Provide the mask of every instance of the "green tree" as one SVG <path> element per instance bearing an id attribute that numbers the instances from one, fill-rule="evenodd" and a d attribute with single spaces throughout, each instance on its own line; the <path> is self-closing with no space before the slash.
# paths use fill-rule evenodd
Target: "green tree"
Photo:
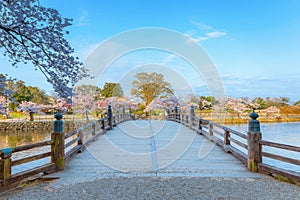
<path id="1" fill-rule="evenodd" d="M 262 98 L 260 97 L 258 97 L 254 99 L 255 103 L 257 103 L 259 105 L 259 109 L 266 109 L 267 107 L 266 101 Z"/>
<path id="2" fill-rule="evenodd" d="M 300 106 L 300 100 L 298 100 L 298 101 L 294 103 L 294 106 Z"/>
<path id="3" fill-rule="evenodd" d="M 205 97 L 206 96 L 200 96 L 199 104 L 199 108 L 206 109 L 211 109 L 214 105 L 218 104 L 218 100 L 213 96 L 209 96 Z"/>
<path id="4" fill-rule="evenodd" d="M 287 97 L 280 97 L 279 100 L 280 98 L 280 102 L 281 106 L 285 106 L 289 105 L 290 99 Z"/>
<path id="5" fill-rule="evenodd" d="M 95 99 L 93 100 L 97 101 L 95 100 L 100 100 L 101 93 L 101 89 L 99 87 L 92 85 L 87 85 L 83 84 L 83 85 L 75 87 L 75 95 L 78 95 L 89 96 L 93 95 Z"/>
<path id="6" fill-rule="evenodd" d="M 28 86 L 28 88 L 27 86 L 30 96 L 30 101 L 34 102 L 38 104 L 42 104 L 46 105 L 50 103 L 50 100 L 48 96 L 43 90 L 41 90 L 37 87 Z"/>
<path id="7" fill-rule="evenodd" d="M 19 103 L 26 101 L 29 101 L 34 102 L 38 104 L 49 104 L 50 102 L 49 97 L 45 92 L 41 90 L 37 87 L 30 86 L 26 86 L 24 82 L 20 80 L 15 83 L 12 80 L 7 83 L 7 87 L 12 90 L 12 93 L 11 97 L 15 100 L 10 103 L 10 109 L 11 107 L 14 111 L 16 107 L 17 107 Z"/>
<path id="8" fill-rule="evenodd" d="M 123 90 L 120 84 L 121 83 L 106 82 L 101 91 L 101 95 L 106 98 L 113 97 L 122 97 L 123 95 Z"/>
<path id="9" fill-rule="evenodd" d="M 31 99 L 31 95 L 28 89 L 24 83 L 23 81 L 17 81 L 15 85 L 14 83 L 13 89 L 13 93 L 14 92 L 11 97 L 15 99 L 15 103 L 20 103 L 24 101 L 30 101 Z"/>
<path id="10" fill-rule="evenodd" d="M 163 75 L 158 73 L 150 73 L 143 72 L 135 74 L 136 80 L 132 81 L 132 85 L 131 94 L 135 96 L 136 97 L 140 98 L 145 102 L 146 106 L 150 104 L 155 98 L 160 97 L 168 96 L 173 94 L 173 90 L 171 87 L 170 83 L 166 82 Z"/>

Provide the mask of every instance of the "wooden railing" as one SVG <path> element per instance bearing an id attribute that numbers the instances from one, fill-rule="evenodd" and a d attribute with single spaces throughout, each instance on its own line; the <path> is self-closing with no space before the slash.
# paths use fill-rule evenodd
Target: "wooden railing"
<path id="1" fill-rule="evenodd" d="M 201 118 L 197 117 L 196 118 L 192 111 L 189 115 L 178 113 L 172 113 L 168 115 L 168 120 L 174 121 L 182 124 L 194 130 L 199 134 L 203 135 L 210 140 L 222 147 L 224 151 L 231 153 L 245 164 L 250 171 L 258 172 L 274 176 L 280 176 L 285 177 L 295 182 L 300 183 L 300 173 L 273 166 L 263 162 L 263 158 L 271 158 L 271 159 L 295 165 L 300 167 L 300 159 L 291 158 L 281 155 L 264 151 L 264 147 L 268 146 L 273 148 L 282 149 L 295 152 L 300 152 L 300 147 L 293 146 L 262 140 L 259 123 L 256 119 L 258 115 L 249 121 L 249 130 L 247 134 L 243 133 Z"/>
<path id="2" fill-rule="evenodd" d="M 61 132 L 52 132 L 50 140 L 22 146 L 0 149 L 0 192 L 4 191 L 17 185 L 28 178 L 34 175 L 41 174 L 39 173 L 47 174 L 62 170 L 64 169 L 65 162 L 69 160 L 76 154 L 84 150 L 85 146 L 91 142 L 96 140 L 99 136 L 104 134 L 114 126 L 119 123 L 133 119 L 131 115 L 123 113 L 124 114 L 118 114 L 111 117 L 103 118 L 93 122 L 91 122 L 69 133 L 65 134 Z M 43 163 L 38 166 L 19 172 L 12 174 L 12 167 L 15 167 L 39 160 Z M 28 151 L 33 151 L 35 150 L 39 152 L 35 155 L 25 156 L 18 159 L 13 159 L 14 155 L 17 153 Z M 49 160 L 42 162 L 41 160 L 46 158 Z M 38 148 L 45 148 L 42 150 L 36 148 Z"/>
<path id="3" fill-rule="evenodd" d="M 260 153 L 261 157 L 271 158 L 271 159 L 284 162 L 285 163 L 296 165 L 296 166 L 300 166 L 300 160 L 298 159 L 290 158 L 286 156 L 280 155 L 278 155 L 271 153 L 263 151 L 264 147 L 269 146 L 269 147 L 273 147 L 275 149 L 283 149 L 289 151 L 296 152 L 300 152 L 300 147 L 298 147 L 290 145 L 276 143 L 263 140 L 259 140 L 259 144 L 262 148 Z M 300 174 L 299 172 L 295 172 L 288 170 L 283 169 L 273 166 L 268 165 L 264 163 L 259 163 L 258 167 L 258 171 L 273 175 L 273 174 L 277 175 L 282 176 L 295 181 L 300 184 Z"/>

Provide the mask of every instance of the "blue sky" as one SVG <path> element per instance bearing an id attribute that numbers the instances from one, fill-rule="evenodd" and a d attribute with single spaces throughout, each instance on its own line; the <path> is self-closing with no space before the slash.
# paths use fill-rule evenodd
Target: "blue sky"
<path id="1" fill-rule="evenodd" d="M 235 97 L 250 96 L 248 97 L 267 96 L 273 97 L 286 96 L 293 101 L 300 100 L 300 58 L 299 54 L 300 44 L 300 1 L 294 0 L 285 0 L 246 1 L 226 0 L 170 1 L 164 0 L 142 1 L 134 0 L 120 1 L 122 0 L 101 1 L 91 0 L 87 1 L 79 0 L 41 0 L 42 5 L 55 8 L 65 17 L 73 18 L 73 26 L 68 28 L 70 32 L 68 38 L 75 49 L 75 53 L 84 61 L 92 50 L 100 43 L 112 36 L 131 29 L 147 27 L 160 27 L 174 30 L 191 37 L 203 47 L 215 64 L 223 81 L 226 95 Z M 5 66 L 0 68 L 0 73 L 7 73 L 11 76 L 24 80 L 28 85 L 38 85 L 49 93 L 51 86 L 47 84 L 39 71 L 34 71 L 31 65 L 21 66 L 17 69 L 13 69 L 4 57 L 0 59 Z M 163 53 L 157 53 L 153 58 L 155 62 L 160 64 L 168 58 L 172 58 L 171 64 L 176 68 L 183 62 Z M 188 79 L 196 92 L 200 92 L 203 85 L 203 81 L 198 85 L 197 80 L 192 78 L 193 72 L 187 70 L 184 74 L 185 79 Z M 130 65 L 134 66 L 141 64 L 129 56 L 129 58 L 121 58 L 128 61 L 124 65 L 125 69 Z M 116 72 L 112 68 L 107 75 L 107 80 L 117 81 L 113 78 Z M 139 55 L 139 59 L 144 59 L 151 64 L 147 51 L 143 55 Z M 117 61 L 115 65 L 121 65 Z"/>

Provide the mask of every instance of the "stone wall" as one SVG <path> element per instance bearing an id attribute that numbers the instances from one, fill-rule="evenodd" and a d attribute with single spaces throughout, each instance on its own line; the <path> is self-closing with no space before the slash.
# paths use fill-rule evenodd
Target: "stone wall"
<path id="1" fill-rule="evenodd" d="M 0 122 L 0 130 L 52 130 L 53 128 L 53 122 L 55 121 L 39 121 L 35 122 L 25 121 L 18 121 L 14 122 Z M 79 120 L 77 121 L 64 121 L 64 124 L 65 130 L 72 130 L 76 129 L 85 124 L 91 121 Z"/>

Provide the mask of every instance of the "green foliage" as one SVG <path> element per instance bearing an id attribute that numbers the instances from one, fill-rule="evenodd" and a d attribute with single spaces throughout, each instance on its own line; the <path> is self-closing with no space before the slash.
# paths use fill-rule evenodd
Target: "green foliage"
<path id="1" fill-rule="evenodd" d="M 41 90 L 37 87 L 28 86 L 28 89 L 31 97 L 30 101 L 34 102 L 38 104 L 43 104 L 45 105 L 50 103 L 49 97 L 47 96 L 45 92 Z"/>
<path id="2" fill-rule="evenodd" d="M 267 107 L 266 102 L 263 98 L 259 97 L 255 98 L 254 100 L 259 106 L 258 110 L 259 109 L 266 109 Z"/>
<path id="3" fill-rule="evenodd" d="M 139 103 L 137 106 L 137 110 L 142 111 L 147 107 L 143 104 Z"/>
<path id="4" fill-rule="evenodd" d="M 17 104 L 13 102 L 9 102 L 9 106 L 8 106 L 11 110 L 16 111 L 18 105 Z"/>
<path id="5" fill-rule="evenodd" d="M 161 110 L 153 109 L 155 110 L 151 110 L 150 113 L 152 116 L 158 116 L 165 112 L 165 110 Z"/>
<path id="6" fill-rule="evenodd" d="M 101 95 L 106 98 L 113 97 L 122 97 L 123 95 L 123 90 L 120 84 L 121 83 L 106 82 L 101 92 Z"/>
<path id="7" fill-rule="evenodd" d="M 145 114 L 144 109 L 147 107 L 143 104 L 139 103 L 137 106 L 136 110 L 132 110 L 134 111 L 132 113 L 137 115 L 141 115 Z"/>
<path id="8" fill-rule="evenodd" d="M 281 106 L 285 106 L 289 105 L 290 99 L 287 97 L 280 97 L 279 100 L 280 98 L 280 102 Z"/>
<path id="9" fill-rule="evenodd" d="M 135 96 L 136 97 L 140 98 L 144 101 L 146 105 L 149 105 L 155 98 L 160 97 L 164 97 L 170 95 L 174 93 L 172 88 L 171 87 L 170 83 L 164 81 L 164 77 L 162 74 L 156 73 L 152 73 L 140 72 L 142 73 L 138 73 L 135 75 L 136 79 L 132 83 L 132 87 L 131 94 Z"/>
<path id="10" fill-rule="evenodd" d="M 300 100 L 298 100 L 298 101 L 294 103 L 294 106 L 300 106 Z"/>
<path id="11" fill-rule="evenodd" d="M 75 89 L 74 89 L 76 94 L 78 95 L 82 95 L 84 96 L 89 95 L 87 96 L 93 95 L 95 96 L 95 100 L 100 100 L 101 94 L 101 89 L 99 87 L 92 85 L 87 85 L 83 84 L 83 85 L 75 87 Z"/>
<path id="12" fill-rule="evenodd" d="M 9 108 L 14 111 L 15 111 L 18 105 L 22 102 L 26 101 L 30 101 L 39 104 L 49 104 L 50 102 L 48 95 L 37 87 L 30 86 L 26 86 L 24 82 L 20 80 L 15 82 L 14 80 L 10 79 L 8 79 L 5 75 L 1 74 L 0 73 L 0 78 L 4 78 L 7 80 L 4 82 L 0 82 L 2 85 L 0 93 L 0 96 L 6 96 L 9 100 Z M 7 91 L 11 91 L 9 95 L 8 96 Z"/>
<path id="13" fill-rule="evenodd" d="M 212 96 L 206 96 L 208 97 L 203 96 L 200 96 L 199 101 L 197 102 L 199 106 L 199 108 L 204 109 L 210 109 L 215 105 L 219 103 L 217 99 L 216 98 Z M 209 103 L 206 103 L 207 102 Z"/>
<path id="14" fill-rule="evenodd" d="M 37 87 L 30 86 L 26 86 L 23 81 L 17 81 L 13 86 L 12 85 L 13 89 L 14 94 L 12 94 L 12 98 L 14 98 L 17 103 L 20 103 L 24 101 L 29 101 L 34 102 L 38 104 L 49 104 L 50 102 L 48 95 Z"/>
<path id="15" fill-rule="evenodd" d="M 288 97 L 284 97 L 274 98 L 267 97 L 266 100 L 266 107 L 274 106 L 277 107 L 284 106 L 288 106 L 290 101 Z"/>
<path id="16" fill-rule="evenodd" d="M 276 179 L 280 181 L 285 182 L 292 184 L 299 185 L 300 183 L 298 183 L 298 182 L 287 177 L 282 176 L 277 174 L 274 175 Z"/>
<path id="17" fill-rule="evenodd" d="M 136 111 L 136 115 L 143 115 L 145 113 L 142 111 Z"/>
<path id="18" fill-rule="evenodd" d="M 20 112 L 10 112 L 9 115 L 14 119 L 18 118 L 22 118 L 26 115 L 24 113 Z"/>

